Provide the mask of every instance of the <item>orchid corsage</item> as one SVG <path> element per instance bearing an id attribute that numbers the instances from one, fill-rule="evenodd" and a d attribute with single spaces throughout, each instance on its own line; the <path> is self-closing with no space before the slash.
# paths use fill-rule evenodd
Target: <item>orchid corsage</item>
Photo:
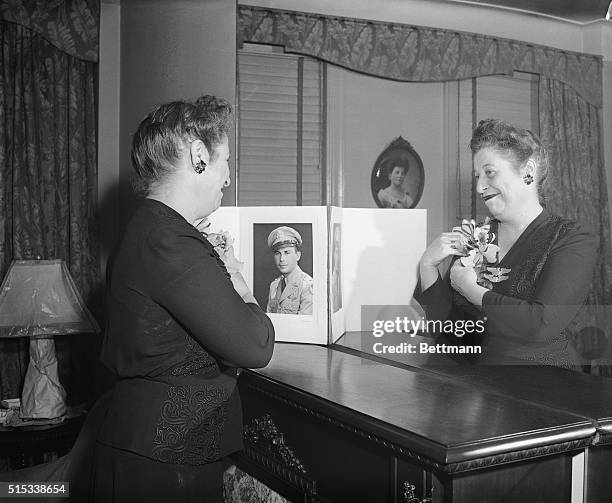
<path id="1" fill-rule="evenodd" d="M 490 231 L 490 225 L 488 216 L 483 224 L 476 224 L 475 220 L 471 220 L 463 219 L 461 226 L 454 227 L 453 231 L 461 234 L 460 244 L 455 247 L 465 256 L 460 258 L 461 264 L 466 267 L 473 267 L 477 275 L 477 283 L 482 286 L 489 289 L 492 288 L 492 283 L 496 283 L 508 279 L 508 274 L 511 270 L 507 268 L 493 267 L 498 261 L 499 247 L 492 242 L 495 240 L 495 234 Z"/>
<path id="2" fill-rule="evenodd" d="M 235 257 L 233 245 L 234 243 L 234 239 L 228 231 L 219 230 L 219 232 L 209 232 L 210 227 L 210 223 L 206 218 L 205 220 L 200 221 L 196 227 L 207 239 L 211 244 L 223 262 L 227 270 L 230 274 L 240 272 L 244 264 Z"/>
<path id="3" fill-rule="evenodd" d="M 215 250 L 225 265 L 227 270 L 230 274 L 233 273 L 240 272 L 244 264 L 235 257 L 233 245 L 235 239 L 226 231 L 221 230 L 217 233 L 210 233 L 206 235 L 207 239 L 213 246 Z"/>

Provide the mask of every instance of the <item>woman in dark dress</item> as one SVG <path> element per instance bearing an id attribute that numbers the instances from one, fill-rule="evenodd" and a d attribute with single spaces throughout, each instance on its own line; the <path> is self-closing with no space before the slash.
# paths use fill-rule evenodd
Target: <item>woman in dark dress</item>
<path id="1" fill-rule="evenodd" d="M 226 455 L 241 449 L 241 407 L 236 387 L 237 367 L 264 367 L 271 358 L 274 340 L 273 325 L 257 303 L 239 272 L 228 272 L 222 259 L 195 226 L 220 206 L 223 188 L 229 186 L 229 152 L 227 135 L 231 121 L 231 108 L 225 101 L 205 95 L 194 102 L 172 102 L 156 108 L 141 123 L 133 138 L 132 155 L 136 185 L 146 196 L 129 223 L 113 263 L 108 296 L 109 322 L 102 349 L 102 361 L 118 378 L 105 419 L 98 434 L 94 458 L 94 481 L 91 498 L 101 502 L 166 501 L 222 502 L 222 477 Z"/>
<path id="2" fill-rule="evenodd" d="M 485 327 L 484 333 L 475 332 L 460 339 L 451 334 L 443 336 L 447 344 L 482 345 L 482 355 L 467 358 L 471 361 L 506 363 L 527 360 L 534 363 L 571 367 L 576 364 L 570 344 L 563 332 L 585 300 L 589 290 L 596 258 L 597 238 L 578 223 L 550 214 L 541 204 L 541 190 L 548 174 L 547 154 L 539 139 L 531 132 L 497 120 L 489 119 L 480 122 L 474 131 L 470 146 L 473 156 L 473 167 L 477 182 L 477 190 L 492 216 L 490 231 L 497 254 L 497 261 L 488 276 L 489 282 L 480 281 L 473 266 L 465 266 L 456 257 L 444 280 L 437 269 L 446 258 L 464 256 L 463 237 L 460 232 L 445 232 L 429 245 L 419 263 L 419 283 L 414 296 L 425 309 L 428 319 L 478 323 Z"/>

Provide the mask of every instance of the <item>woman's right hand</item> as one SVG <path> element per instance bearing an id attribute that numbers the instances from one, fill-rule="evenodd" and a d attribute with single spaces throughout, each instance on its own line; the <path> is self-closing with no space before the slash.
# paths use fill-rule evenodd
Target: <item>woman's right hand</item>
<path id="1" fill-rule="evenodd" d="M 445 259 L 450 256 L 462 256 L 465 254 L 461 251 L 463 248 L 463 235 L 458 232 L 444 232 L 434 240 L 427 248 L 421 257 L 420 264 L 427 267 L 436 267 Z"/>
<path id="2" fill-rule="evenodd" d="M 464 256 L 462 251 L 463 247 L 462 234 L 458 232 L 451 232 L 443 233 L 430 244 L 423 254 L 419 263 L 419 270 L 421 290 L 423 292 L 436 282 L 439 276 L 438 265 L 449 256 Z"/>

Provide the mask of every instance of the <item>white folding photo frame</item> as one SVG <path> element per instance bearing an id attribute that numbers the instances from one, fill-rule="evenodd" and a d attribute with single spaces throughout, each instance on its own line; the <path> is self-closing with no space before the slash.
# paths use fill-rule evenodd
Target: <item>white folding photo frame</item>
<path id="1" fill-rule="evenodd" d="M 291 314 L 267 313 L 274 325 L 277 341 L 323 344 L 328 343 L 327 280 L 327 207 L 303 207 L 247 207 L 221 208 L 210 217 L 211 231 L 228 230 L 235 238 L 234 248 L 238 259 L 244 263 L 242 273 L 247 284 L 252 290 L 262 309 L 266 310 L 271 282 L 281 275 L 274 264 L 274 254 L 268 247 L 267 241 L 269 233 L 274 229 L 281 226 L 289 226 L 302 235 L 301 258 L 298 265 L 313 278 L 312 314 Z"/>
<path id="2" fill-rule="evenodd" d="M 243 276 L 263 309 L 267 307 L 271 282 L 280 275 L 275 265 L 273 252 L 268 248 L 267 238 L 271 231 L 280 226 L 292 227 L 304 236 L 299 266 L 313 278 L 312 314 L 290 314 L 268 313 L 275 327 L 277 341 L 322 344 L 334 343 L 347 331 L 368 331 L 370 326 L 362 327 L 362 306 L 381 306 L 374 316 L 387 316 L 392 308 L 395 315 L 398 306 L 406 306 L 406 311 L 398 314 L 413 316 L 413 310 L 410 306 L 416 282 L 418 262 L 426 246 L 426 210 L 408 209 L 365 209 L 303 206 L 299 207 L 222 207 L 210 216 L 211 232 L 228 231 L 234 238 L 234 248 L 238 259 L 244 262 Z"/>

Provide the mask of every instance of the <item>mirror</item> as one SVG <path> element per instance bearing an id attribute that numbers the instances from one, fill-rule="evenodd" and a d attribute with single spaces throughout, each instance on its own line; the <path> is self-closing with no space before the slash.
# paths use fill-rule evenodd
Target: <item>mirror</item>
<path id="1" fill-rule="evenodd" d="M 457 223 L 457 217 L 471 215 L 473 180 L 471 156 L 468 146 L 476 107 L 479 118 L 498 117 L 528 126 L 533 118 L 533 81 L 515 72 L 514 77 L 494 76 L 447 82 L 404 82 L 367 75 L 300 55 L 287 76 L 296 84 L 279 103 L 259 101 L 263 109 L 275 114 L 275 120 L 283 121 L 282 107 L 296 108 L 301 100 L 303 114 L 311 121 L 309 126 L 285 125 L 279 122 L 269 147 L 260 151 L 262 167 L 270 166 L 288 150 L 291 154 L 279 162 L 276 172 L 254 180 L 243 158 L 239 159 L 239 191 L 253 190 L 259 204 L 279 204 L 281 194 L 288 194 L 286 205 L 297 205 L 297 193 L 302 193 L 302 204 L 307 204 L 305 187 L 312 189 L 312 200 L 346 208 L 384 208 L 384 191 L 391 185 L 390 174 L 397 165 L 407 170 L 400 185 L 407 195 L 405 202 L 395 206 L 427 210 L 427 243 Z M 314 156 L 319 160 L 318 185 L 308 182 L 303 165 L 300 178 L 294 148 L 300 130 L 303 145 L 318 146 L 319 150 Z M 248 115 L 254 132 L 268 120 L 245 105 L 244 98 L 256 96 L 244 85 L 246 81 L 239 67 L 239 121 Z M 303 77 L 311 64 L 318 67 L 318 76 L 307 85 Z M 344 335 L 337 343 L 364 350 L 361 345 Z M 272 94 L 263 91 L 278 91 L 278 86 L 266 87 L 260 85 L 255 88 L 269 100 Z M 273 196 L 271 190 L 282 181 L 287 187 Z M 305 113 L 307 103 L 319 115 Z M 244 136 L 239 132 L 241 145 L 246 145 Z M 240 206 L 250 205 L 241 196 Z M 342 305 L 349 305 L 349 299 L 344 297 Z M 331 314 L 340 304 L 337 298 Z M 271 75 L 272 70 L 259 69 Z M 283 50 L 275 47 L 276 54 Z"/>

